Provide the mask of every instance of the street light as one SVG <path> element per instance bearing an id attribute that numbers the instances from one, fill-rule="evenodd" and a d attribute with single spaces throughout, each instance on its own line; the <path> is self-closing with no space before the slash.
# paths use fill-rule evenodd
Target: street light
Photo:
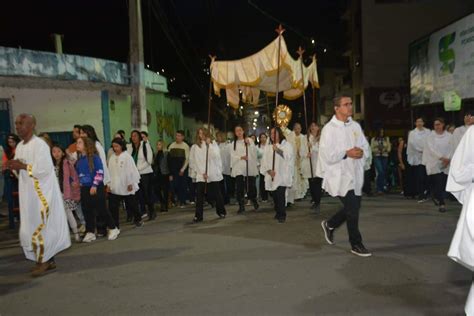
<path id="1" fill-rule="evenodd" d="M 254 114 L 257 115 L 260 113 L 257 111 L 255 111 Z"/>
<path id="2" fill-rule="evenodd" d="M 254 122 L 257 122 L 257 118 L 254 118 Z"/>

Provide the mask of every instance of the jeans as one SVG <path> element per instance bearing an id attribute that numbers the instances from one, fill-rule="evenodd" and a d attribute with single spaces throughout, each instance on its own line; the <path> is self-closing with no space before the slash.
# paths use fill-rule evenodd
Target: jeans
<path id="1" fill-rule="evenodd" d="M 206 184 L 205 182 L 196 182 L 196 206 L 195 217 L 200 220 L 204 219 L 203 218 L 203 206 L 206 193 L 210 201 L 215 201 L 216 211 L 217 215 L 226 215 L 226 212 L 222 195 L 219 184 L 219 182 L 210 182 Z"/>
<path id="2" fill-rule="evenodd" d="M 115 223 L 109 211 L 106 207 L 105 194 L 105 190 L 103 185 L 97 186 L 97 191 L 96 195 L 90 195 L 90 187 L 81 187 L 81 202 L 86 222 L 86 232 L 91 233 L 95 233 L 97 226 L 97 216 L 100 216 L 104 221 L 108 228 L 112 229 L 116 227 Z"/>
<path id="3" fill-rule="evenodd" d="M 129 212 L 133 214 L 134 218 L 134 222 L 137 224 L 141 221 L 141 217 L 140 212 L 138 206 L 138 202 L 137 198 L 135 194 L 123 196 L 119 195 L 109 194 L 109 208 L 116 227 L 118 228 L 120 227 L 119 216 L 119 206 L 123 200 L 125 202 L 126 208 Z"/>
<path id="4" fill-rule="evenodd" d="M 148 209 L 148 214 L 149 218 L 153 218 L 155 215 L 153 195 L 153 191 L 154 187 L 153 184 L 154 177 L 152 172 L 147 174 L 142 174 L 140 179 L 138 195 L 140 204 L 140 209 L 143 215 L 145 213 L 146 205 Z"/>
<path id="5" fill-rule="evenodd" d="M 429 181 L 427 176 L 426 169 L 424 165 L 419 165 L 415 166 L 412 166 L 416 185 L 414 193 L 418 195 L 420 199 L 425 198 L 428 196 Z"/>
<path id="6" fill-rule="evenodd" d="M 385 190 L 386 182 L 387 170 L 388 162 L 388 158 L 383 156 L 376 156 L 378 157 L 374 157 L 374 161 L 376 172 L 376 191 L 379 192 L 384 192 Z"/>
<path id="7" fill-rule="evenodd" d="M 347 223 L 347 227 L 349 236 L 349 240 L 352 246 L 354 246 L 362 244 L 362 238 L 359 229 L 358 225 L 359 219 L 359 213 L 361 202 L 361 196 L 355 196 L 354 190 L 350 190 L 344 197 L 339 197 L 343 204 L 343 208 L 332 217 L 327 223 L 329 227 L 335 229 L 341 226 L 345 222 Z"/>
<path id="8" fill-rule="evenodd" d="M 186 175 L 180 176 L 178 172 L 173 174 L 172 175 L 173 179 L 171 183 L 171 186 L 174 197 L 174 201 L 176 202 L 176 198 L 183 206 L 186 203 L 187 183 Z"/>

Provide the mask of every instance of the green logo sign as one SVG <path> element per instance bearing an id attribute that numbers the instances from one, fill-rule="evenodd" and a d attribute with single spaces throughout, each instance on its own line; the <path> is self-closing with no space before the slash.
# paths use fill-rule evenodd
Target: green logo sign
<path id="1" fill-rule="evenodd" d="M 462 99 L 461 98 L 457 93 L 456 91 L 445 91 L 444 94 L 444 110 L 448 112 L 449 111 L 459 111 L 461 108 Z"/>
<path id="2" fill-rule="evenodd" d="M 447 75 L 453 73 L 455 68 L 455 54 L 454 50 L 449 46 L 454 42 L 456 34 L 455 32 L 447 35 L 441 38 L 439 42 L 439 57 L 441 64 L 440 70 L 442 75 Z"/>

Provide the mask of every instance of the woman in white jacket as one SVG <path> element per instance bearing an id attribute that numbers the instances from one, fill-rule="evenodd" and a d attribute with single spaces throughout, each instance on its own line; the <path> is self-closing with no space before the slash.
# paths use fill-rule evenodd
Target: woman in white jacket
<path id="1" fill-rule="evenodd" d="M 212 141 L 208 130 L 200 127 L 197 131 L 196 142 L 191 148 L 189 160 L 190 167 L 196 172 L 196 207 L 195 216 L 193 220 L 195 223 L 203 221 L 203 207 L 205 195 L 207 194 L 210 200 L 215 201 L 217 215 L 221 218 L 225 218 L 226 212 L 223 198 L 219 183 L 223 179 L 222 170 L 222 164 L 219 147 L 215 141 Z M 206 165 L 206 155 L 207 157 L 207 168 Z"/>
<path id="2" fill-rule="evenodd" d="M 136 197 L 136 193 L 139 189 L 140 175 L 133 159 L 127 151 L 125 142 L 120 138 L 115 138 L 112 142 L 112 146 L 114 153 L 109 160 L 109 169 L 111 181 L 108 187 L 109 197 L 109 208 L 112 216 L 115 222 L 116 227 L 119 228 L 119 205 L 124 201 L 128 211 L 133 214 L 135 226 L 139 227 L 143 226 L 140 213 L 138 207 L 138 202 Z"/>
<path id="3" fill-rule="evenodd" d="M 450 160 L 453 154 L 452 134 L 446 131 L 444 119 L 440 118 L 434 119 L 434 129 L 428 137 L 423 151 L 422 164 L 426 167 L 426 171 L 429 177 L 436 205 L 439 204 L 439 212 L 446 212 L 445 205 L 447 176 L 449 173 Z"/>
<path id="4" fill-rule="evenodd" d="M 142 141 L 142 137 L 140 132 L 136 130 L 131 132 L 131 144 L 127 145 L 128 153 L 132 156 L 140 175 L 140 187 L 138 192 L 139 202 L 142 213 L 145 213 L 146 205 L 148 209 L 148 220 L 154 220 L 156 217 L 156 213 L 154 207 L 153 193 L 154 185 L 154 180 L 152 164 L 153 164 L 153 150 L 148 142 Z"/>
<path id="5" fill-rule="evenodd" d="M 270 137 L 272 144 L 267 146 L 262 160 L 261 170 L 265 172 L 265 187 L 267 191 L 272 191 L 272 196 L 274 200 L 275 218 L 280 223 L 284 223 L 286 220 L 286 190 L 293 185 L 294 167 L 295 167 L 294 158 L 294 150 L 292 146 L 285 138 L 285 137 L 279 126 L 271 129 Z"/>
<path id="6" fill-rule="evenodd" d="M 258 175 L 257 162 L 257 150 L 255 144 L 250 138 L 246 138 L 242 127 L 238 125 L 234 130 L 235 136 L 234 141 L 231 145 L 231 176 L 235 179 L 236 191 L 236 197 L 239 204 L 239 209 L 238 213 L 242 214 L 245 210 L 244 191 L 246 191 L 248 199 L 252 201 L 255 211 L 259 208 L 257 200 L 256 177 Z"/>
<path id="7" fill-rule="evenodd" d="M 319 209 L 321 198 L 322 182 L 322 178 L 316 176 L 316 169 L 318 157 L 319 147 L 320 129 L 317 123 L 312 122 L 308 128 L 308 140 L 306 145 L 300 147 L 301 170 L 303 178 L 309 180 L 310 191 L 313 203 L 312 208 L 316 210 L 320 210 Z"/>

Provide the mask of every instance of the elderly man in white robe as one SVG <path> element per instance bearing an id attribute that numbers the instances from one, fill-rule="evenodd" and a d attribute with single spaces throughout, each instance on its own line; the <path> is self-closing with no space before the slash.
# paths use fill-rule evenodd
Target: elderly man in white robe
<path id="1" fill-rule="evenodd" d="M 36 120 L 32 115 L 22 114 L 16 118 L 15 124 L 18 135 L 22 138 L 22 142 L 18 143 L 14 160 L 9 161 L 7 167 L 11 170 L 18 173 L 19 183 L 19 197 L 21 226 L 19 231 L 21 245 L 27 259 L 37 263 L 32 270 L 32 276 L 37 277 L 57 268 L 53 257 L 58 253 L 70 247 L 71 243 L 68 225 L 62 197 L 58 182 L 55 174 L 49 146 L 41 139 L 34 135 L 34 129 L 36 125 Z"/>
<path id="2" fill-rule="evenodd" d="M 321 135 L 316 174 L 323 179 L 323 187 L 331 196 L 339 198 L 343 204 L 343 208 L 328 220 L 321 223 L 326 240 L 330 245 L 334 244 L 334 232 L 346 221 L 353 255 L 364 257 L 372 256 L 362 243 L 362 238 L 359 228 L 359 214 L 364 176 L 365 161 L 369 155 L 369 145 L 359 124 L 351 119 L 353 106 L 351 98 L 347 96 L 339 96 L 334 99 L 334 106 L 335 114 L 330 121 L 324 127 Z"/>
<path id="3" fill-rule="evenodd" d="M 304 198 L 308 190 L 309 186 L 307 179 L 303 177 L 302 173 L 300 151 L 302 147 L 307 148 L 307 139 L 305 135 L 301 133 L 302 128 L 300 123 L 295 123 L 293 127 L 293 131 L 289 133 L 287 137 L 287 141 L 291 144 L 294 150 L 294 178 L 292 187 L 288 189 L 287 194 L 287 203 L 291 205 L 295 200 L 299 200 Z"/>
<path id="4" fill-rule="evenodd" d="M 454 195 L 463 206 L 454 236 L 447 256 L 474 272 L 474 177 L 474 128 L 467 131 L 459 144 L 451 161 L 451 166 L 448 178 L 446 190 Z M 471 283 L 471 288 L 465 308 L 465 311 L 468 316 L 474 315 L 474 283 Z"/>

